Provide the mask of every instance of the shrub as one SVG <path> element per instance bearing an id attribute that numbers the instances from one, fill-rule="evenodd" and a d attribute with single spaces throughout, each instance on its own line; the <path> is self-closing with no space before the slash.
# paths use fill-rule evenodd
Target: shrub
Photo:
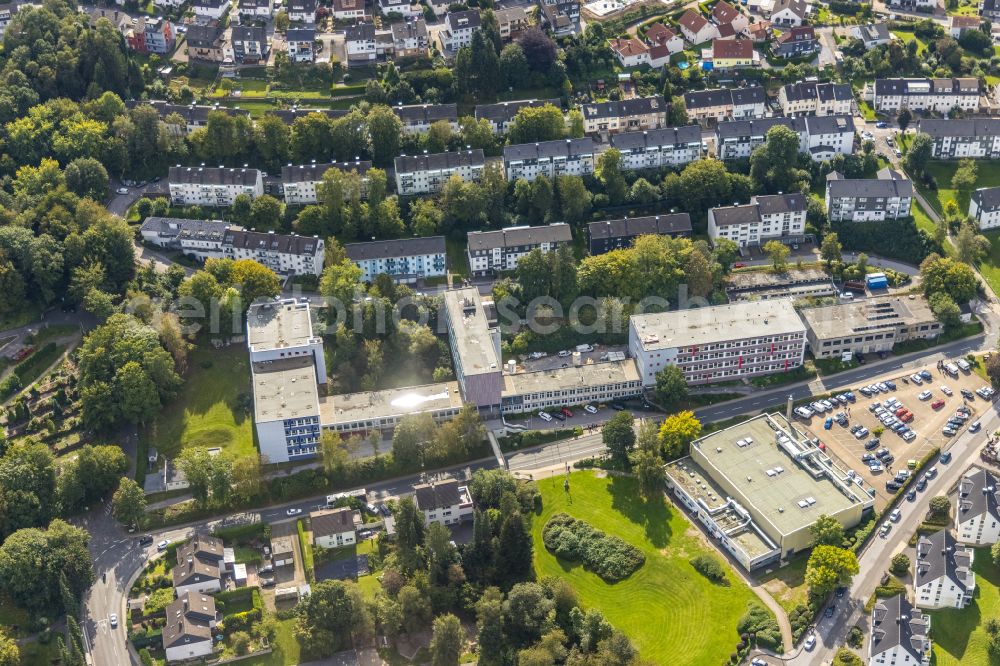
<path id="1" fill-rule="evenodd" d="M 798 604 L 789 615 L 789 619 L 792 630 L 793 640 L 797 641 L 808 628 L 811 624 L 814 613 L 806 604 Z"/>
<path id="2" fill-rule="evenodd" d="M 754 634 L 758 645 L 773 649 L 781 648 L 782 642 L 780 630 L 777 620 L 763 607 L 753 603 L 746 613 L 737 623 L 737 631 L 741 634 Z"/>
<path id="3" fill-rule="evenodd" d="M 644 555 L 639 549 L 625 542 L 616 536 L 608 535 L 585 522 L 574 518 L 564 513 L 560 513 L 551 517 L 543 529 L 543 541 L 546 548 L 561 558 L 573 561 L 581 561 L 587 569 L 592 571 L 607 581 L 612 582 L 623 580 L 640 568 L 644 563 Z"/>
<path id="4" fill-rule="evenodd" d="M 850 630 L 847 637 L 847 641 L 848 645 L 856 649 L 861 648 L 863 644 L 864 636 L 862 629 L 857 626 L 853 626 Z"/>
<path id="5" fill-rule="evenodd" d="M 892 557 L 890 571 L 897 577 L 905 576 L 909 571 L 911 563 L 909 558 L 903 553 L 899 553 Z"/>
<path id="6" fill-rule="evenodd" d="M 144 613 L 147 615 L 155 615 L 163 612 L 166 608 L 174 599 L 174 590 L 171 588 L 160 588 L 151 593 L 147 598 L 144 607 Z"/>
<path id="7" fill-rule="evenodd" d="M 695 570 L 714 583 L 723 584 L 727 582 L 725 571 L 720 562 L 710 555 L 701 555 L 692 559 L 691 563 Z"/>
<path id="8" fill-rule="evenodd" d="M 248 654 L 251 638 L 247 632 L 241 631 L 237 631 L 232 634 L 230 640 L 232 646 L 235 653 L 240 656 Z"/>

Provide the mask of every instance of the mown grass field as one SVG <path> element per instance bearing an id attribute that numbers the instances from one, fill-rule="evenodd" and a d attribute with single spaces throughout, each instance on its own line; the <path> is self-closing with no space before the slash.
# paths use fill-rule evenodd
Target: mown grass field
<path id="1" fill-rule="evenodd" d="M 976 550 L 973 568 L 976 575 L 976 588 L 973 602 L 967 608 L 931 611 L 931 633 L 933 644 L 933 662 L 938 666 L 983 666 L 1000 664 L 1000 660 L 994 658 L 988 653 L 989 636 L 984 626 L 987 619 L 1000 616 L 1000 569 L 993 565 L 988 547 Z"/>
<path id="2" fill-rule="evenodd" d="M 253 440 L 252 418 L 239 404 L 239 397 L 250 393 L 250 384 L 248 360 L 245 346 L 234 345 L 221 350 L 199 348 L 188 359 L 189 372 L 177 398 L 163 409 L 143 436 L 146 446 L 154 446 L 163 455 L 173 459 L 183 448 L 194 447 L 208 448 L 221 446 L 223 455 L 234 459 L 242 456 L 257 455 Z"/>
<path id="3" fill-rule="evenodd" d="M 921 185 L 919 189 L 921 194 L 941 213 L 948 201 L 956 201 L 962 214 L 967 213 L 969 200 L 965 198 L 959 199 L 957 190 L 952 188 L 951 181 L 959 164 L 959 160 L 952 161 L 933 161 L 928 164 L 927 171 L 935 180 L 939 189 L 932 191 L 927 189 Z M 979 172 L 975 188 L 1000 186 L 1000 160 L 975 160 Z"/>
<path id="4" fill-rule="evenodd" d="M 647 502 L 640 498 L 636 480 L 628 478 L 601 478 L 589 471 L 571 474 L 569 493 L 564 492 L 562 476 L 539 482 L 543 500 L 541 513 L 534 517 L 532 528 L 535 550 L 535 569 L 539 577 L 558 576 L 570 582 L 585 607 L 599 608 L 613 625 L 628 635 L 646 660 L 666 666 L 720 664 L 732 653 L 739 638 L 734 627 L 751 602 L 759 602 L 747 585 L 733 571 L 729 572 L 729 586 L 714 585 L 694 570 L 688 561 L 699 554 L 712 553 L 703 542 L 700 531 L 664 499 Z M 547 551 L 542 542 L 542 528 L 549 517 L 558 512 L 568 513 L 639 548 L 646 556 L 645 564 L 629 578 L 616 584 L 609 584 L 577 563 L 561 561 Z"/>

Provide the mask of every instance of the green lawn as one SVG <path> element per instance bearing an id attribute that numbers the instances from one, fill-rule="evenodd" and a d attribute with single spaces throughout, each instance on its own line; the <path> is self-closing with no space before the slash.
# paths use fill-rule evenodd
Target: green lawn
<path id="1" fill-rule="evenodd" d="M 296 620 L 293 618 L 285 620 L 277 620 L 276 625 L 276 634 L 272 645 L 273 653 L 240 661 L 240 666 L 292 666 L 300 663 L 301 648 L 293 633 Z"/>
<path id="2" fill-rule="evenodd" d="M 911 213 L 918 228 L 924 230 L 933 236 L 936 229 L 936 225 L 923 209 L 919 202 L 915 200 L 911 208 Z"/>
<path id="3" fill-rule="evenodd" d="M 986 260 L 979 264 L 979 269 L 983 276 L 995 293 L 1000 293 L 1000 231 L 987 231 L 982 233 L 991 241 L 991 250 Z"/>
<path id="4" fill-rule="evenodd" d="M 141 445 L 144 451 L 151 443 L 163 455 L 173 459 L 184 447 L 221 447 L 225 456 L 233 458 L 257 454 L 253 439 L 252 418 L 240 407 L 239 397 L 250 393 L 249 370 L 246 349 L 238 344 L 221 350 L 198 349 L 191 354 L 188 360 L 189 371 L 178 397 L 161 411 L 153 425 L 144 432 Z"/>
<path id="5" fill-rule="evenodd" d="M 786 565 L 769 574 L 764 574 L 759 577 L 763 586 L 787 612 L 791 612 L 796 606 L 808 603 L 808 590 L 804 578 L 808 557 L 808 553 L 802 553 L 793 557 L 791 561 Z"/>
<path id="6" fill-rule="evenodd" d="M 688 560 L 708 551 L 700 531 L 663 499 L 647 503 L 640 498 L 635 480 L 630 478 L 599 478 L 592 472 L 577 472 L 570 476 L 570 493 L 563 492 L 563 478 L 553 478 L 539 483 L 543 501 L 543 510 L 534 519 L 532 529 L 535 547 L 535 568 L 538 576 L 558 576 L 567 580 L 575 589 L 583 606 L 599 608 L 611 623 L 630 637 L 644 658 L 654 663 L 674 666 L 722 663 L 737 644 L 736 623 L 756 597 L 734 572 L 729 572 L 729 587 L 713 585 L 694 570 Z M 595 574 L 585 571 L 580 564 L 560 561 L 543 547 L 541 532 L 547 519 L 557 512 L 566 512 L 639 548 L 646 556 L 646 563 L 629 578 L 616 584 L 608 584 Z"/>
<path id="7" fill-rule="evenodd" d="M 933 161 L 928 164 L 927 172 L 934 177 L 938 187 L 936 191 L 927 190 L 922 184 L 918 188 L 923 196 L 941 213 L 946 203 L 953 200 L 958 203 L 960 211 L 964 214 L 968 209 L 968 200 L 958 200 L 956 190 L 952 189 L 951 182 L 955 172 L 959 164 L 959 160 L 951 161 Z M 1000 186 L 1000 160 L 975 160 L 979 172 L 975 188 Z"/>
<path id="8" fill-rule="evenodd" d="M 918 55 L 927 50 L 927 44 L 921 39 L 915 36 L 915 34 L 911 31 L 896 30 L 891 33 L 901 40 L 905 44 L 911 41 L 916 41 L 918 45 Z"/>
<path id="9" fill-rule="evenodd" d="M 933 643 L 934 662 L 938 666 L 964 666 L 998 664 L 997 660 L 991 658 L 987 650 L 989 636 L 984 627 L 985 619 L 1000 617 L 1000 571 L 993 565 L 988 548 L 976 549 L 973 569 L 976 575 L 976 588 L 973 602 L 965 609 L 931 611 L 931 636 Z"/>

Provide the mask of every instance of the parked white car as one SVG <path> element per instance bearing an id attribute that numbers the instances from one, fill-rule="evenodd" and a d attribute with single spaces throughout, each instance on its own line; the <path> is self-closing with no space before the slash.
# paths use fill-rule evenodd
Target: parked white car
<path id="1" fill-rule="evenodd" d="M 919 400 L 924 401 L 929 400 L 932 396 L 932 392 L 929 390 L 925 390 L 919 394 L 918 397 Z"/>
<path id="2" fill-rule="evenodd" d="M 947 396 L 952 396 L 954 395 L 952 390 L 947 386 L 943 385 L 939 387 L 942 393 Z"/>

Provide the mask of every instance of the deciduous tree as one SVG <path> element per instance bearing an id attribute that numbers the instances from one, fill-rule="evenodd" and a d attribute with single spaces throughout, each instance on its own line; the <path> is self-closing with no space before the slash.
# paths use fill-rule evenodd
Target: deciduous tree
<path id="1" fill-rule="evenodd" d="M 685 410 L 671 415 L 664 419 L 659 431 L 659 442 L 666 460 L 672 460 L 686 454 L 688 445 L 693 441 L 698 438 L 702 430 L 702 426 L 700 422 L 691 411 Z"/>

